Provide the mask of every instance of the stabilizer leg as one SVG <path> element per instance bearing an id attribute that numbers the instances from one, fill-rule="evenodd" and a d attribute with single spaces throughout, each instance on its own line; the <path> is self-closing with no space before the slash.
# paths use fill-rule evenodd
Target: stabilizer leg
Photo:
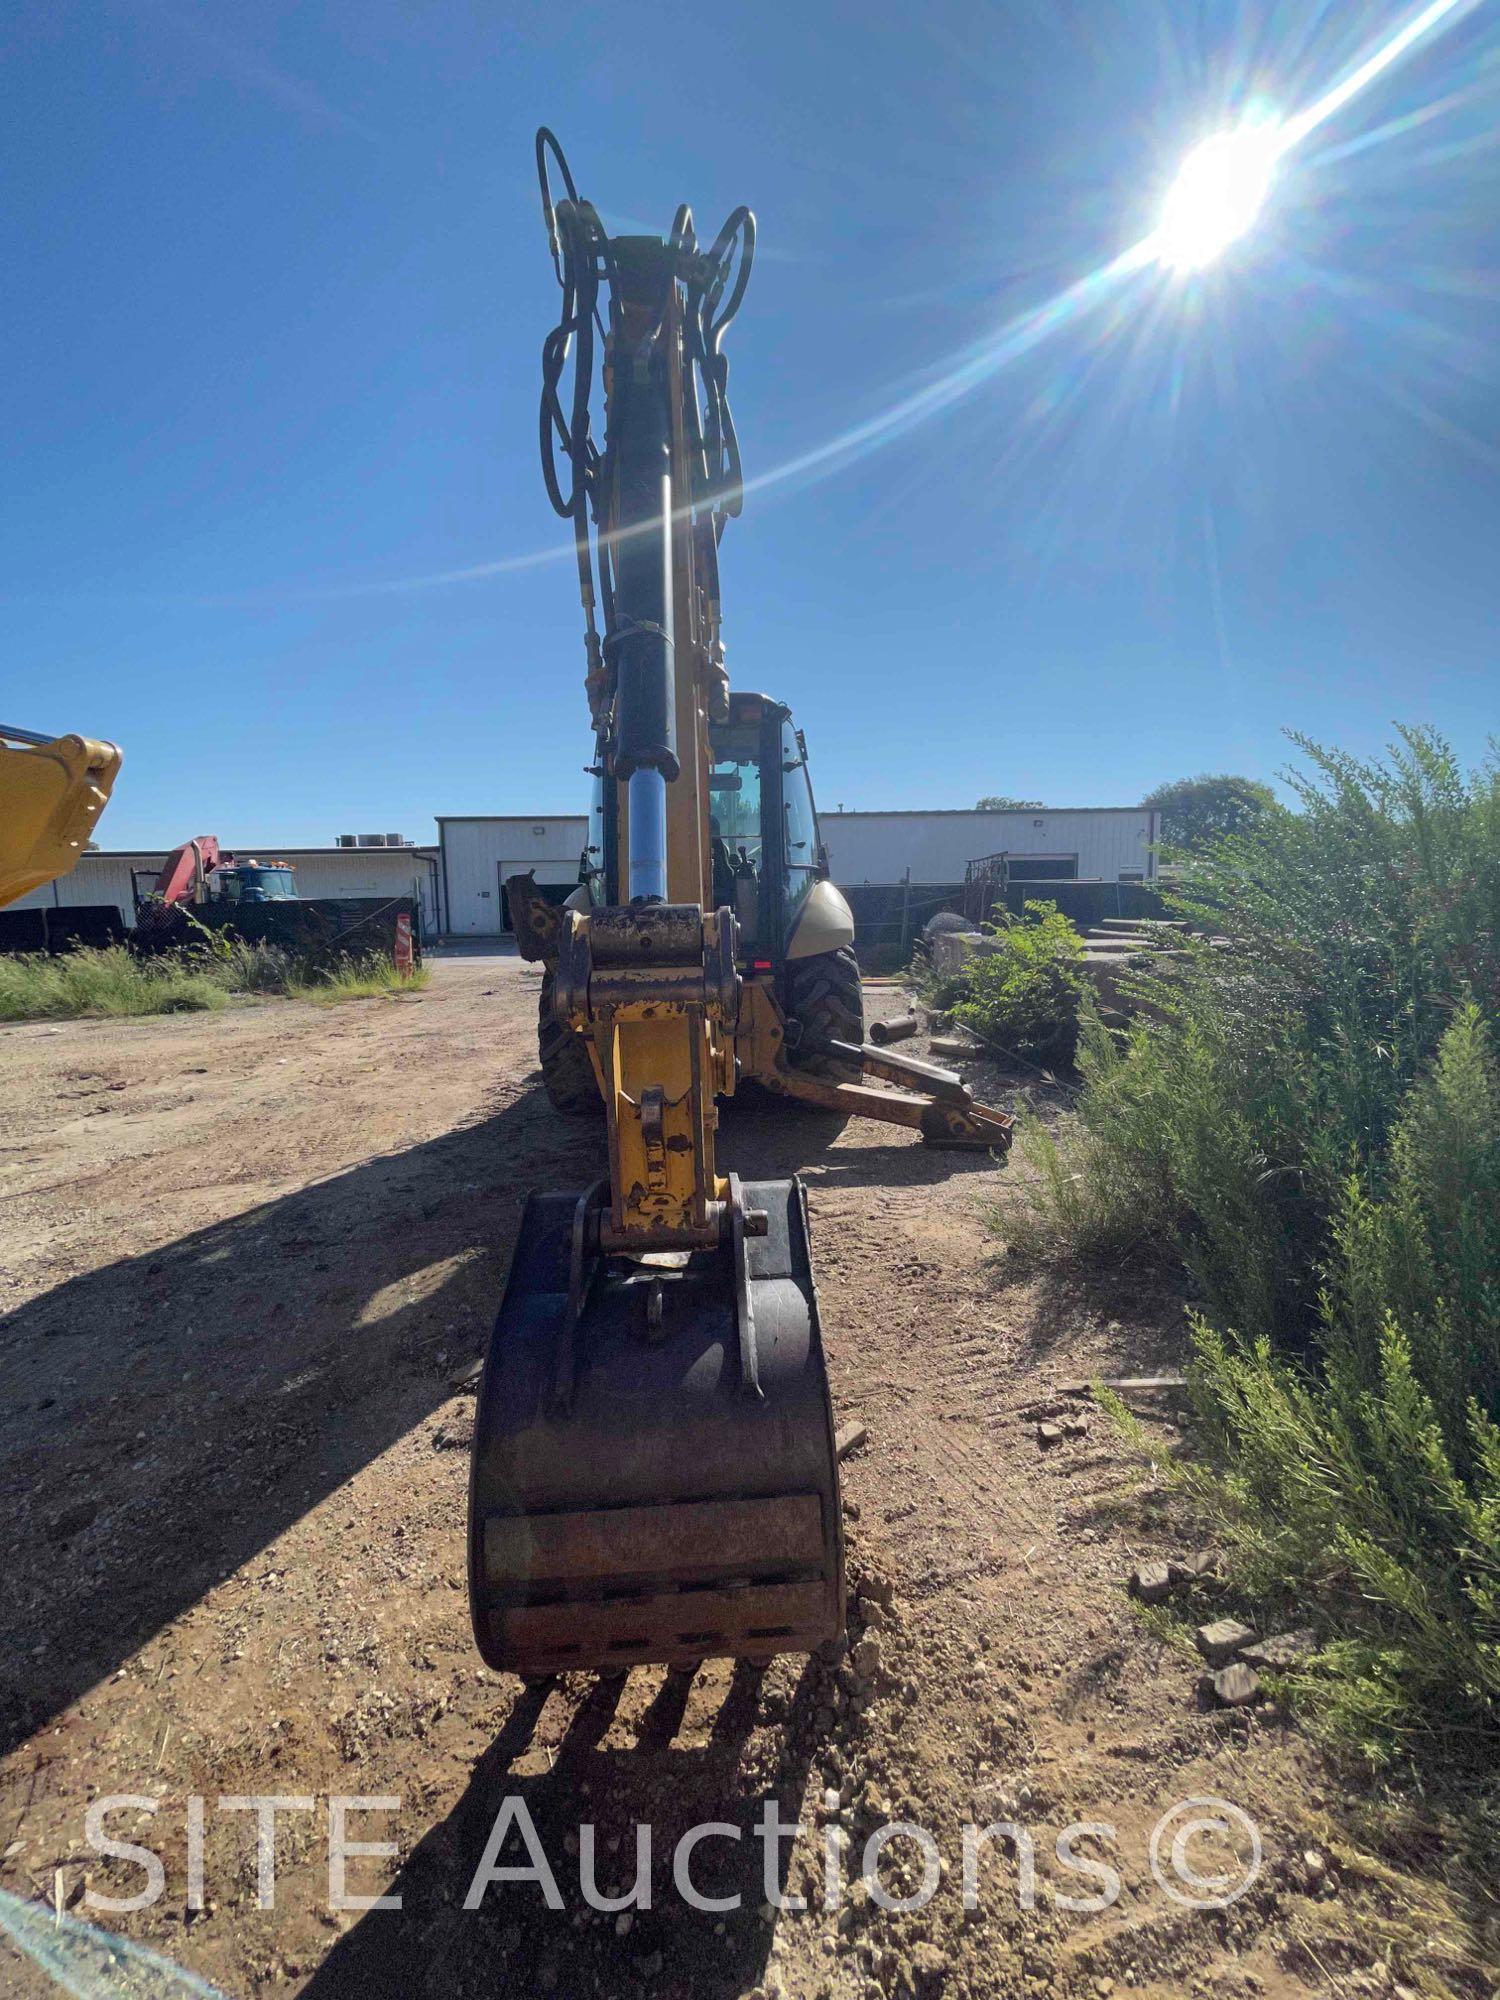
<path id="1" fill-rule="evenodd" d="M 1014 1118 L 976 1102 L 964 1082 L 954 1072 L 868 1044 L 853 1044 L 830 1038 L 817 1043 L 819 1054 L 827 1053 L 872 1077 L 902 1087 L 878 1090 L 863 1083 L 836 1083 L 786 1064 L 756 1078 L 766 1089 L 812 1104 L 917 1129 L 928 1145 L 1008 1152 L 1014 1135 Z"/>

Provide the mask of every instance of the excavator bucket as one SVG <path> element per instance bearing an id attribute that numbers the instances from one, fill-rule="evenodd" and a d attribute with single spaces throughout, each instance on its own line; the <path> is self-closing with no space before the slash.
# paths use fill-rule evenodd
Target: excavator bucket
<path id="1" fill-rule="evenodd" d="M 793 1179 L 737 1186 L 737 1225 L 724 1248 L 624 1256 L 589 1250 L 600 1193 L 530 1195 L 479 1388 L 472 1458 L 469 1529 L 470 1602 L 476 1641 L 487 1664 L 531 1677 L 587 1666 L 607 1671 L 645 1662 L 689 1666 L 710 1655 L 766 1659 L 779 1652 L 813 1650 L 843 1630 L 843 1542 L 833 1425 L 801 1181 Z"/>

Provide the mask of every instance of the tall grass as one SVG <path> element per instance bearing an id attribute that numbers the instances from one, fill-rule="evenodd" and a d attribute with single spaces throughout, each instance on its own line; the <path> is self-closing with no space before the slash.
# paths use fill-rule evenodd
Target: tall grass
<path id="1" fill-rule="evenodd" d="M 1033 1129 L 1025 1143 L 1038 1172 L 1029 1215 L 1004 1220 L 1022 1247 L 1089 1258 L 1178 1260 L 1196 1298 L 1196 1388 L 1218 1461 L 1196 1486 L 1238 1552 L 1246 1586 L 1269 1600 L 1301 1599 L 1331 1638 L 1303 1687 L 1331 1723 L 1376 1752 L 1427 1733 L 1495 1736 L 1500 1726 L 1500 1084 L 1494 1029 L 1500 998 L 1500 770 L 1464 771 L 1434 733 L 1409 730 L 1384 761 L 1364 762 L 1302 743 L 1308 767 L 1293 780 L 1297 801 L 1190 865 L 1181 906 L 1207 931 L 1179 962 L 1134 982 L 1150 1008 L 1121 1041 L 1086 1019 L 1078 1050 L 1083 1087 L 1075 1120 L 1054 1140 Z"/>
<path id="2" fill-rule="evenodd" d="M 390 960 L 379 955 L 360 958 L 345 958 L 312 974 L 299 973 L 285 988 L 291 996 L 321 1004 L 410 992 L 424 988 L 430 983 L 430 970 L 425 965 L 414 967 L 410 974 L 403 977 Z"/>
<path id="3" fill-rule="evenodd" d="M 88 1016 L 109 1017 L 214 1010 L 227 1004 L 226 984 L 198 966 L 186 966 L 176 960 L 139 958 L 120 945 L 103 949 L 84 949 L 56 957 L 37 955 L 0 956 L 0 1020 L 55 1019 Z"/>
<path id="4" fill-rule="evenodd" d="M 195 944 L 154 955 L 137 955 L 123 946 L 79 950 L 54 957 L 32 954 L 0 957 L 0 1021 L 135 1016 L 220 1010 L 235 995 L 281 996 L 326 1003 L 421 989 L 431 976 L 423 966 L 403 980 L 389 959 L 379 954 L 342 958 L 322 967 L 274 945 L 223 939 L 211 950 Z"/>

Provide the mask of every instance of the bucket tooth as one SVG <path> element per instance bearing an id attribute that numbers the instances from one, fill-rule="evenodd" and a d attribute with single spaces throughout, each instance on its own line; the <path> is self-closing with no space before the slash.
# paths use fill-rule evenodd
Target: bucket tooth
<path id="1" fill-rule="evenodd" d="M 842 1532 L 834 1433 L 800 1181 L 748 1183 L 737 1192 L 746 1209 L 765 1213 L 765 1234 L 734 1231 L 721 1249 L 700 1251 L 651 1276 L 663 1299 L 659 1316 L 642 1312 L 641 1265 L 605 1254 L 580 1270 L 579 1230 L 590 1196 L 536 1193 L 529 1197 L 480 1386 L 472 1455 L 469 1537 L 470 1601 L 477 1644 L 488 1665 L 525 1675 L 656 1662 L 685 1667 L 716 1654 L 763 1659 L 779 1651 L 810 1651 L 842 1632 L 844 1596 Z M 559 1345 L 569 1352 L 569 1395 L 556 1395 Z"/>

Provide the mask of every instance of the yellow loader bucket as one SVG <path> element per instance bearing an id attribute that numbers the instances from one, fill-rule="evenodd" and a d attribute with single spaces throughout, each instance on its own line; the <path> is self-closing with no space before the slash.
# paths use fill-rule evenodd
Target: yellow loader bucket
<path id="1" fill-rule="evenodd" d="M 534 1194 L 529 1198 L 480 1388 L 472 1456 L 469 1537 L 470 1598 L 476 1642 L 488 1665 L 526 1675 L 657 1662 L 686 1667 L 713 1655 L 764 1660 L 781 1651 L 811 1651 L 843 1631 L 843 1542 L 832 1414 L 812 1277 L 803 1186 L 796 1179 L 744 1185 L 745 1207 L 765 1217 L 764 1230 L 723 1248 L 646 1259 L 586 1254 L 587 1195 Z"/>
<path id="2" fill-rule="evenodd" d="M 0 908 L 72 870 L 88 843 L 98 818 L 108 800 L 123 757 L 117 745 L 70 734 L 54 739 L 0 727 Z"/>

